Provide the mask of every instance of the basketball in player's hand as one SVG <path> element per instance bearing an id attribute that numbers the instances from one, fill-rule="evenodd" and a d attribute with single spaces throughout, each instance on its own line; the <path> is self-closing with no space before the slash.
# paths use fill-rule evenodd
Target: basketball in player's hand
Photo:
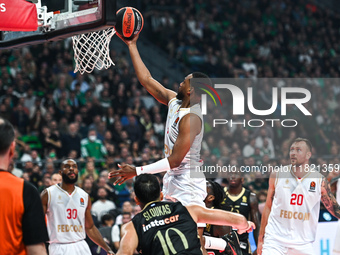
<path id="1" fill-rule="evenodd" d="M 140 12 L 136 9 L 132 7 L 124 7 L 117 11 L 116 16 L 116 22 L 115 29 L 117 33 L 125 39 L 130 40 L 134 38 L 135 36 L 139 34 L 143 27 L 144 22 L 143 17 Z"/>

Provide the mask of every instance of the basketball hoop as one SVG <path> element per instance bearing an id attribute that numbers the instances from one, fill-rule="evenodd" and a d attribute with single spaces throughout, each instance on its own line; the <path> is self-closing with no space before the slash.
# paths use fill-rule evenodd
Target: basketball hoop
<path id="1" fill-rule="evenodd" d="M 74 59 L 76 64 L 74 72 L 75 74 L 78 70 L 82 74 L 86 73 L 84 72 L 91 73 L 94 68 L 100 70 L 104 68 L 107 69 L 114 64 L 110 57 L 109 46 L 112 37 L 116 32 L 114 28 L 110 26 L 110 28 L 98 31 L 72 36 L 74 55 Z"/>

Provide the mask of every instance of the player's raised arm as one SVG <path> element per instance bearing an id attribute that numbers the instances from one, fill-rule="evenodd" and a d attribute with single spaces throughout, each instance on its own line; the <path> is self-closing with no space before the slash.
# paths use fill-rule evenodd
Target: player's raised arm
<path id="1" fill-rule="evenodd" d="M 265 229 L 268 223 L 269 214 L 270 214 L 275 193 L 275 188 L 276 174 L 274 171 L 270 176 L 269 181 L 269 185 L 266 202 L 262 215 L 261 221 L 261 225 L 258 237 L 257 252 L 258 255 L 262 255 L 262 248 L 264 239 Z"/>
<path id="2" fill-rule="evenodd" d="M 335 217 L 339 219 L 340 219 L 340 207 L 330 189 L 329 183 L 328 182 L 326 178 L 323 178 L 321 186 L 321 200 L 324 205 L 329 212 Z"/>
<path id="3" fill-rule="evenodd" d="M 138 36 L 135 37 L 131 40 L 126 40 L 117 34 L 128 46 L 133 65 L 138 79 L 139 81 L 156 100 L 163 104 L 167 105 L 170 100 L 176 96 L 175 92 L 164 87 L 164 86 L 154 79 L 142 60 L 139 53 L 136 42 L 137 42 Z"/>
<path id="4" fill-rule="evenodd" d="M 247 232 L 251 232 L 255 227 L 254 223 L 247 220 L 243 215 L 231 212 L 218 209 L 210 209 L 206 208 L 196 205 L 188 205 L 186 207 L 193 219 L 198 223 L 208 223 L 214 225 L 221 225 L 223 226 L 228 225 L 234 228 L 238 229 L 238 233 L 241 234 Z"/>

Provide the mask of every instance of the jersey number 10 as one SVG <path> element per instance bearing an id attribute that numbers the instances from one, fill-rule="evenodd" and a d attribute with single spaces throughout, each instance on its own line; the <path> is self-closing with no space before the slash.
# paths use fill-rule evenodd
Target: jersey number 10
<path id="1" fill-rule="evenodd" d="M 303 196 L 302 194 L 298 194 L 298 195 L 293 193 L 291 196 L 290 204 L 293 205 L 297 205 L 301 206 L 303 203 Z"/>
<path id="2" fill-rule="evenodd" d="M 154 238 L 154 241 L 157 237 L 158 238 L 162 247 L 163 251 L 163 252 L 165 255 L 169 255 L 169 248 L 171 250 L 171 254 L 177 254 L 177 251 L 176 251 L 169 235 L 169 232 L 170 230 L 175 232 L 180 238 L 182 242 L 185 249 L 188 249 L 189 247 L 188 241 L 187 240 L 185 236 L 181 231 L 176 228 L 170 228 L 166 230 L 165 235 L 165 239 L 160 230 L 157 232 Z"/>

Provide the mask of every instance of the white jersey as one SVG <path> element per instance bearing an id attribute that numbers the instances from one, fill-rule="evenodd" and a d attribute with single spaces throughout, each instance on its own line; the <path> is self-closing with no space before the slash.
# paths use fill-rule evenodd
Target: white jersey
<path id="1" fill-rule="evenodd" d="M 340 204 L 340 178 L 337 182 L 337 186 L 336 199 L 338 204 Z"/>
<path id="2" fill-rule="evenodd" d="M 166 124 L 165 135 L 165 152 L 165 157 L 169 157 L 172 153 L 173 147 L 177 139 L 179 130 L 179 124 L 182 118 L 186 115 L 190 113 L 196 114 L 201 120 L 201 131 L 195 138 L 188 153 L 185 156 L 179 167 L 169 170 L 168 173 L 170 175 L 176 175 L 190 172 L 190 169 L 196 169 L 194 168 L 202 166 L 203 162 L 200 158 L 200 154 L 201 146 L 204 130 L 204 125 L 203 118 L 199 104 L 196 104 L 189 108 L 180 108 L 182 101 L 177 99 L 178 98 L 174 98 L 169 101 L 168 106 L 169 107 L 168 112 Z"/>
<path id="3" fill-rule="evenodd" d="M 267 225 L 265 229 L 265 241 L 274 239 L 286 247 L 293 247 L 297 245 L 302 245 L 314 242 L 318 223 L 318 219 L 320 206 L 322 175 L 316 171 L 310 171 L 304 178 L 298 179 L 291 170 L 291 165 L 288 166 L 284 166 L 277 174 L 275 182 L 275 193 Z"/>
<path id="4" fill-rule="evenodd" d="M 50 243 L 71 243 L 84 240 L 86 236 L 85 227 L 85 213 L 88 203 L 88 195 L 85 191 L 78 187 L 70 194 L 64 190 L 57 184 L 47 188 L 48 196 L 47 213 L 46 211 L 47 219 L 47 227 L 50 240 Z"/>
<path id="5" fill-rule="evenodd" d="M 338 223 L 336 235 L 334 240 L 333 255 L 340 254 L 340 242 L 337 240 L 340 240 L 340 220 L 338 220 Z M 340 204 L 340 178 L 337 182 L 337 186 L 336 199 L 338 204 Z"/>

